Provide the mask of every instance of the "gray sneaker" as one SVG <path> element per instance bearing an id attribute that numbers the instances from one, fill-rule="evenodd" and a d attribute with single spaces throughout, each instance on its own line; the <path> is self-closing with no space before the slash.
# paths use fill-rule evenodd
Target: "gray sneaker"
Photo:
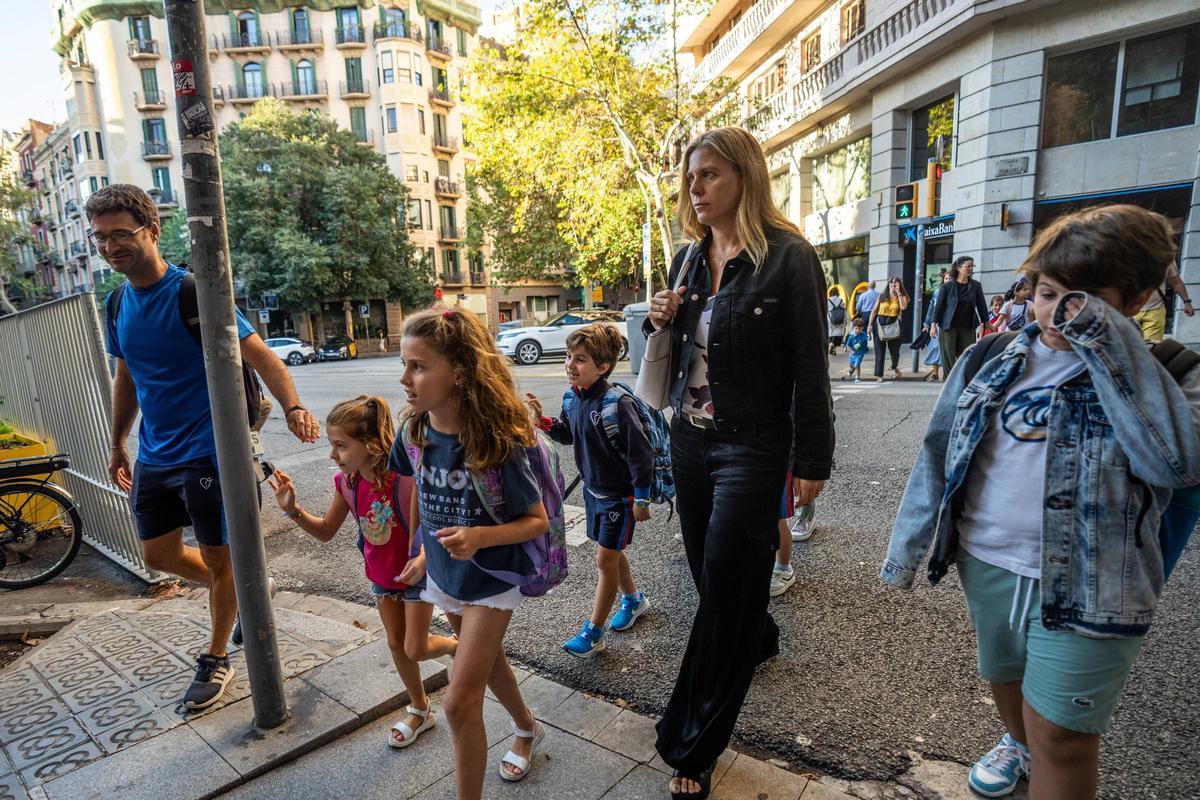
<path id="1" fill-rule="evenodd" d="M 809 504 L 801 508 L 798 515 L 792 521 L 790 527 L 793 542 L 799 542 L 806 541 L 812 536 L 815 526 L 815 504 Z"/>
<path id="2" fill-rule="evenodd" d="M 205 653 L 197 657 L 197 664 L 195 676 L 184 696 L 184 705 L 189 711 L 201 710 L 209 707 L 218 701 L 233 678 L 234 672 L 227 657 L 219 657 Z"/>
<path id="3" fill-rule="evenodd" d="M 794 569 L 791 565 L 781 565 L 776 563 L 772 573 L 769 593 L 771 597 L 776 597 L 786 592 L 790 587 L 794 585 L 796 579 Z"/>
<path id="4" fill-rule="evenodd" d="M 243 645 L 244 638 L 239 614 L 229 640 L 235 645 L 239 647 Z M 277 592 L 277 583 L 273 577 L 269 577 L 269 592 L 270 598 L 274 598 Z"/>

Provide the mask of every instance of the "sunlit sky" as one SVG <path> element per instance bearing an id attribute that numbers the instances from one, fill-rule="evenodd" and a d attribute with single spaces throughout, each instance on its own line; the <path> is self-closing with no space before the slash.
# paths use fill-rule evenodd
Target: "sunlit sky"
<path id="1" fill-rule="evenodd" d="M 59 85 L 58 58 L 50 48 L 52 13 L 49 0 L 0 0 L 0 16 L 5 23 L 0 32 L 0 77 L 4 84 L 0 92 L 0 129 L 16 131 L 31 117 L 52 124 L 66 121 L 64 95 Z M 498 0 L 475 0 L 485 15 L 494 7 L 504 4 Z"/>

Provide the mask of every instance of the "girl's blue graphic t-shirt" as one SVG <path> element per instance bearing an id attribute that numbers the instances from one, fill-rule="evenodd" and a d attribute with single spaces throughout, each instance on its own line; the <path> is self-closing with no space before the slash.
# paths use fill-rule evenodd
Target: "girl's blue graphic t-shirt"
<path id="1" fill-rule="evenodd" d="M 424 447 L 419 471 L 415 470 L 403 445 L 402 436 L 397 436 L 389 456 L 389 468 L 400 474 L 415 476 L 419 498 L 420 520 L 426 559 L 426 571 L 443 592 L 464 602 L 477 601 L 512 589 L 513 585 L 489 575 L 470 561 L 455 560 L 435 536 L 438 530 L 457 526 L 475 527 L 495 525 L 476 492 L 465 464 L 465 452 L 457 435 L 443 434 L 426 425 L 426 434 L 429 444 Z M 523 449 L 518 448 L 512 457 L 497 469 L 504 499 L 505 521 L 521 515 L 541 501 L 541 494 Z M 480 549 L 473 559 L 490 569 L 526 574 L 531 568 L 531 563 L 520 545 L 503 545 Z"/>

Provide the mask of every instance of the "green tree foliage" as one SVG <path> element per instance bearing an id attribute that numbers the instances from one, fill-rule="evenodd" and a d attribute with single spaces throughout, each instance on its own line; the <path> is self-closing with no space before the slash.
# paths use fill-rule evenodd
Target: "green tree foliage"
<path id="1" fill-rule="evenodd" d="M 171 263 L 177 264 L 184 263 L 191 263 L 191 245 L 186 214 L 180 208 L 162 220 L 158 246 L 162 258 Z"/>
<path id="2" fill-rule="evenodd" d="M 536 0 L 528 5 L 529 15 L 512 46 L 477 48 L 471 67 L 472 110 L 467 132 L 477 163 L 471 203 L 472 217 L 494 245 L 493 259 L 501 276 L 537 277 L 556 274 L 568 264 L 586 282 L 607 282 L 629 275 L 640 264 L 641 228 L 648 214 L 655 220 L 655 265 L 660 284 L 665 281 L 663 266 L 673 254 L 670 224 L 678 178 L 678 151 L 705 109 L 727 88 L 722 84 L 698 95 L 681 82 L 677 53 L 677 27 L 685 9 L 663 0 Z"/>
<path id="3" fill-rule="evenodd" d="M 17 309 L 9 296 L 14 286 L 26 292 L 33 288 L 18 275 L 18 254 L 21 248 L 31 243 L 28 223 L 20 221 L 18 212 L 30 203 L 31 193 L 26 190 L 19 176 L 16 152 L 4 147 L 0 152 L 0 314 L 16 313 Z"/>
<path id="4" fill-rule="evenodd" d="M 284 307 L 311 312 L 330 299 L 394 298 L 411 307 L 432 301 L 432 271 L 414 251 L 406 230 L 407 189 L 388 170 L 382 156 L 358 143 L 352 133 L 315 114 L 293 114 L 279 101 L 268 98 L 257 103 L 248 115 L 221 134 L 220 144 L 232 264 L 250 293 L 278 292 Z"/>

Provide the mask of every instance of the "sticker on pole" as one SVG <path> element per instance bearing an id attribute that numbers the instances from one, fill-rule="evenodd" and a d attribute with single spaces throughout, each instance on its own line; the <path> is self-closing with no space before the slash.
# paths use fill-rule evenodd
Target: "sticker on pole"
<path id="1" fill-rule="evenodd" d="M 177 97 L 196 95 L 196 84 L 192 61 L 184 59 L 175 59 L 172 64 L 174 74 L 175 92 Z"/>
<path id="2" fill-rule="evenodd" d="M 205 102 L 197 98 L 192 104 L 181 111 L 180 115 L 187 137 L 198 137 L 211 131 L 215 128 Z"/>

